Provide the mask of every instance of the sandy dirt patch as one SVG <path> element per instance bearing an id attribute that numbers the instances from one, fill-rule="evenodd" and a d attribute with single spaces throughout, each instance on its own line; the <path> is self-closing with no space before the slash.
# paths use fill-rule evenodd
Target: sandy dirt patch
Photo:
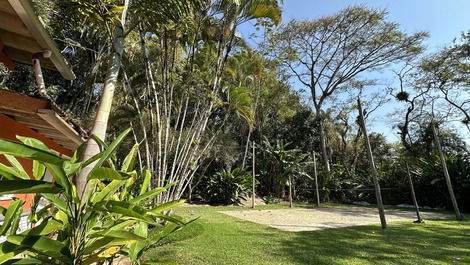
<path id="1" fill-rule="evenodd" d="M 341 207 L 337 208 L 294 209 L 264 210 L 221 211 L 221 213 L 256 223 L 267 225 L 281 230 L 294 232 L 301 231 L 307 231 L 364 225 L 379 224 L 380 222 L 377 209 L 362 207 Z M 411 221 L 416 220 L 415 212 L 399 210 L 386 210 L 386 214 L 387 222 L 402 221 L 410 220 Z M 422 218 L 426 219 L 445 218 L 452 217 L 449 215 L 438 213 L 422 212 Z"/>

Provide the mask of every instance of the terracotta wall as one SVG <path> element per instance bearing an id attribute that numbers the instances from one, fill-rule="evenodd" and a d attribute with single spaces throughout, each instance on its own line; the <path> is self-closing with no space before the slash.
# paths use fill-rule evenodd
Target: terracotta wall
<path id="1" fill-rule="evenodd" d="M 70 157 L 73 156 L 73 152 L 61 146 L 50 139 L 40 134 L 20 123 L 14 120 L 7 116 L 0 113 L 0 138 L 17 141 L 16 135 L 28 137 L 35 138 L 42 141 L 45 145 L 61 154 L 66 155 Z M 14 196 L 25 201 L 24 210 L 29 210 L 33 199 L 35 195 L 29 194 L 25 195 L 21 194 L 18 194 Z M 32 161 L 27 159 L 17 158 L 22 165 L 25 170 L 32 178 Z M 6 165 L 10 165 L 6 159 L 3 155 L 0 155 L 0 162 Z M 11 201 L 0 201 L 0 205 L 7 208 Z"/>

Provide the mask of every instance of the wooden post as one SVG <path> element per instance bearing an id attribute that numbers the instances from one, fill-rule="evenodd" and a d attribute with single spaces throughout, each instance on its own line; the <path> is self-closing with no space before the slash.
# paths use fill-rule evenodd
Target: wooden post
<path id="1" fill-rule="evenodd" d="M 370 143 L 368 136 L 361 104 L 360 98 L 358 97 L 357 101 L 359 113 L 360 125 L 363 132 L 365 143 L 366 148 L 373 179 L 376 195 L 377 205 L 379 213 L 382 228 L 384 229 L 387 227 L 385 214 L 381 194 L 380 186 L 378 180 L 378 174 L 375 165 Z"/>
<path id="2" fill-rule="evenodd" d="M 415 222 L 420 223 L 424 222 L 423 221 L 420 215 L 419 206 L 417 202 L 411 175 L 409 168 L 408 162 L 406 161 L 405 160 L 408 179 L 409 181 L 412 198 L 417 216 L 417 220 Z"/>
<path id="3" fill-rule="evenodd" d="M 315 187 L 316 189 L 316 198 L 317 206 L 320 206 L 320 200 L 318 184 L 317 170 L 316 161 L 316 154 L 317 153 L 313 152 L 313 156 L 314 170 Z"/>
<path id="4" fill-rule="evenodd" d="M 292 190 L 292 177 L 290 173 L 289 176 L 289 180 L 288 178 L 289 184 L 289 205 L 291 209 L 293 206 Z"/>
<path id="5" fill-rule="evenodd" d="M 456 215 L 456 219 L 460 221 L 463 221 L 464 219 L 459 210 L 459 209 L 455 196 L 450 178 L 447 167 L 445 159 L 439 137 L 434 123 L 431 124 L 435 142 L 438 150 L 445 178 L 449 193 L 453 206 Z"/>
<path id="6" fill-rule="evenodd" d="M 255 172 L 255 142 L 253 139 L 253 145 L 252 150 L 253 154 L 252 159 L 252 208 L 255 208 L 255 187 L 256 183 Z"/>

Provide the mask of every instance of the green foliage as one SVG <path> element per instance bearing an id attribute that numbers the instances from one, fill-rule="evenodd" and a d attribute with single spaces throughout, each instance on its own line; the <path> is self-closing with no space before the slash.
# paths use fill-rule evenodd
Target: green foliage
<path id="1" fill-rule="evenodd" d="M 28 255 L 28 264 L 91 264 L 111 259 L 118 253 L 129 257 L 135 264 L 139 264 L 143 251 L 156 244 L 188 223 L 180 218 L 166 214 L 173 208 L 184 201 L 174 201 L 159 205 L 154 202 L 155 197 L 170 188 L 172 184 L 153 190 L 148 190 L 149 171 L 139 173 L 133 169 L 137 152 L 135 147 L 125 158 L 120 171 L 114 168 L 119 168 L 112 159 L 118 146 L 129 132 L 127 129 L 108 146 L 103 146 L 103 151 L 88 161 L 79 162 L 76 158 L 80 157 L 81 148 L 76 152 L 71 160 L 61 158 L 57 156 L 38 140 L 22 137 L 17 137 L 22 143 L 0 140 L 0 154 L 11 156 L 9 161 L 15 163 L 14 156 L 31 159 L 41 167 L 47 167 L 55 179 L 55 183 L 42 180 L 43 176 L 36 174 L 33 180 L 23 179 L 26 173 L 22 167 L 16 166 L 8 172 L 3 164 L 0 174 L 7 179 L 0 180 L 0 194 L 28 194 L 37 193 L 36 197 L 46 203 L 43 209 L 32 208 L 29 219 L 38 225 L 19 234 L 17 231 L 24 201 L 20 200 L 13 201 L 7 209 L 1 209 L 5 219 L 0 228 L 0 235 L 6 235 L 8 240 L 0 245 L 0 262 L 15 261 L 15 257 L 20 254 Z M 97 161 L 88 178 L 88 198 L 83 202 L 70 179 L 74 174 L 78 174 L 83 166 L 93 161 Z M 136 179 L 144 179 L 145 186 L 137 185 Z M 147 231 L 150 227 L 159 232 L 148 235 Z M 132 194 L 129 190 L 138 190 L 137 195 Z M 106 163 L 111 167 L 103 167 Z"/>
<path id="2" fill-rule="evenodd" d="M 220 171 L 209 177 L 208 182 L 206 188 L 205 186 L 207 199 L 210 203 L 217 204 L 234 204 L 238 203 L 243 196 L 246 195 L 246 192 L 251 191 L 252 179 L 250 172 L 245 171 L 241 168 L 237 168 L 231 171 L 224 170 Z"/>

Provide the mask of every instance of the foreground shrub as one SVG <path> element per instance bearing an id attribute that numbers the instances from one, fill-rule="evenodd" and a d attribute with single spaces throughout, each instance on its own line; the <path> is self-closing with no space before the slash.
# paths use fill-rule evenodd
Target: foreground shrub
<path id="1" fill-rule="evenodd" d="M 154 198 L 169 188 L 172 184 L 152 190 L 148 190 L 151 174 L 147 171 L 139 173 L 134 170 L 134 166 L 138 149 L 137 144 L 126 157 L 121 166 L 117 165 L 114 155 L 119 144 L 131 130 L 127 130 L 108 146 L 102 145 L 103 152 L 86 161 L 78 161 L 84 147 L 79 148 L 71 159 L 65 159 L 56 155 L 41 142 L 35 139 L 18 137 L 21 143 L 0 139 L 0 154 L 4 154 L 14 169 L 0 163 L 0 194 L 36 194 L 35 202 L 46 201 L 46 206 L 40 210 L 33 206 L 29 218 L 36 226 L 21 233 L 17 233 L 20 218 L 24 201 L 16 200 L 7 209 L 1 208 L 0 213 L 6 217 L 0 229 L 0 235 L 7 236 L 7 241 L 0 245 L 0 263 L 15 264 L 61 264 L 86 265 L 110 261 L 118 254 L 127 256 L 137 265 L 143 252 L 187 224 L 179 218 L 164 214 L 183 201 L 174 201 L 159 205 L 153 203 Z M 70 179 L 84 167 L 95 162 L 93 169 L 88 176 L 88 187 L 85 198 L 82 194 L 77 194 L 76 188 Z M 22 157 L 33 161 L 34 180 L 30 178 L 15 157 Z M 43 181 L 46 169 L 53 175 L 55 182 Z M 148 234 L 148 228 L 152 228 L 156 233 Z M 144 183 L 137 187 L 135 183 Z M 144 180 L 136 182 L 140 177 Z"/>

